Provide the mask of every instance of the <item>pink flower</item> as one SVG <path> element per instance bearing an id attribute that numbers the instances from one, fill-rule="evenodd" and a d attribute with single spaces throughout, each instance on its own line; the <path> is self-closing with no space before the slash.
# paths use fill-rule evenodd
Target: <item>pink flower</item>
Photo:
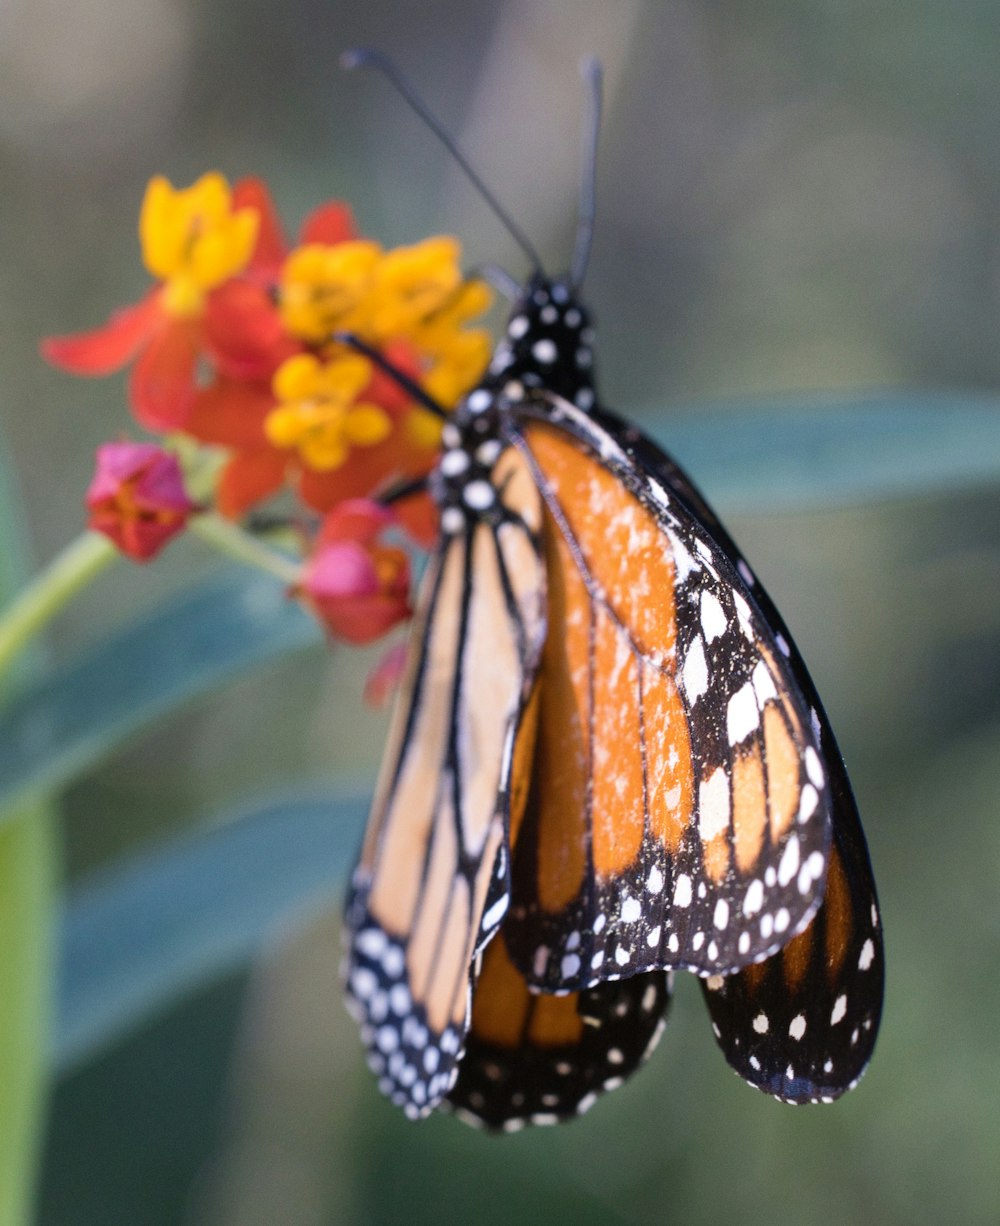
<path id="1" fill-rule="evenodd" d="M 409 558 L 403 549 L 378 543 L 380 533 L 396 521 L 392 512 L 376 503 L 363 499 L 352 499 L 339 504 L 324 520 L 312 555 L 305 568 L 297 594 L 306 601 L 333 636 L 355 644 L 371 643 L 411 615 Z"/>
<path id="2" fill-rule="evenodd" d="M 190 515 L 198 507 L 187 497 L 179 464 L 175 457 L 154 444 L 123 442 L 106 443 L 97 448 L 97 469 L 86 495 L 90 528 L 106 535 L 122 553 L 141 563 L 155 556 L 175 534 L 183 530 Z"/>

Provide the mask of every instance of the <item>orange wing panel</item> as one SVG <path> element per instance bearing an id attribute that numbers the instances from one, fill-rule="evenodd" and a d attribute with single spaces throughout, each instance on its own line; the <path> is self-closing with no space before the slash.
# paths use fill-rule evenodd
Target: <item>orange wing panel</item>
<path id="1" fill-rule="evenodd" d="M 548 479 L 556 489 L 570 529 L 583 550 L 585 562 L 615 615 L 629 630 L 641 652 L 657 661 L 669 660 L 675 649 L 676 629 L 673 601 L 675 566 L 664 535 L 655 518 L 622 485 L 614 474 L 602 467 L 566 436 L 544 425 L 530 426 L 525 438 Z"/>

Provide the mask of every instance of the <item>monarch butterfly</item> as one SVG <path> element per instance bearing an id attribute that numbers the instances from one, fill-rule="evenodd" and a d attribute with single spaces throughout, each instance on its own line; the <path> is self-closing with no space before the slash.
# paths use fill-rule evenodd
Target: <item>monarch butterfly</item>
<path id="1" fill-rule="evenodd" d="M 567 278 L 547 278 L 529 246 L 392 64 L 367 51 L 350 61 L 377 65 L 447 144 L 536 266 L 516 300 L 487 374 L 444 425 L 442 454 L 429 484 L 440 510 L 441 536 L 423 577 L 402 686 L 347 907 L 346 991 L 382 1091 L 415 1119 L 443 1106 L 476 1123 L 503 1130 L 571 1118 L 621 1082 L 644 1060 L 663 1028 L 676 968 L 699 975 L 718 1043 L 731 1066 L 749 1083 L 788 1103 L 831 1101 L 856 1083 L 870 1059 L 880 1016 L 884 968 L 881 925 L 868 853 L 842 760 L 809 676 L 779 614 L 713 512 L 677 466 L 645 435 L 598 404 L 593 379 L 592 324 L 578 293 L 590 245 L 600 75 L 593 69 L 591 141 L 576 252 Z"/>

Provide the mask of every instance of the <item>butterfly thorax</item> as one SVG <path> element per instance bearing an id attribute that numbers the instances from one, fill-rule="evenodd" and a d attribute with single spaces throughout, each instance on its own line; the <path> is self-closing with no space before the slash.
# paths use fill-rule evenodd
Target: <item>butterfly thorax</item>
<path id="1" fill-rule="evenodd" d="M 504 339 L 499 343 L 482 384 L 483 389 L 498 391 L 511 382 L 521 383 L 526 390 L 545 389 L 585 410 L 595 403 L 592 350 L 594 335 L 590 314 L 577 298 L 573 289 L 566 281 L 533 277 L 514 304 L 507 325 Z"/>
<path id="2" fill-rule="evenodd" d="M 489 477 L 504 444 L 503 421 L 513 406 L 536 393 L 550 392 L 586 411 L 595 404 L 592 350 L 594 335 L 590 315 L 566 281 L 538 277 L 529 281 L 511 311 L 504 336 L 481 383 L 457 406 L 453 418 L 444 426 L 442 456 L 429 484 L 441 512 L 442 529 L 447 533 L 458 531 L 471 519 L 489 518 L 496 508 L 496 492 Z"/>

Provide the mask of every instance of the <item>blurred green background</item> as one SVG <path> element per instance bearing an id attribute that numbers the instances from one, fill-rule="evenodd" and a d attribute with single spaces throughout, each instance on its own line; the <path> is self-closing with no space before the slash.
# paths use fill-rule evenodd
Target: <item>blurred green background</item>
<path id="1" fill-rule="evenodd" d="M 430 0 L 417 4 L 304 0 L 10 0 L 0 7 L 0 426 L 15 469 L 34 557 L 44 562 L 77 532 L 95 444 L 128 428 L 120 381 L 72 382 L 36 359 L 38 336 L 92 326 L 145 288 L 134 231 L 142 188 L 155 171 L 185 185 L 207 168 L 266 177 L 291 230 L 313 205 L 335 194 L 353 201 L 364 230 L 391 245 L 445 230 L 462 236 L 469 262 L 496 261 L 521 276 L 524 261 L 442 152 L 380 79 L 341 74 L 336 55 L 350 44 L 375 44 L 400 60 L 554 269 L 569 256 L 578 170 L 579 56 L 598 53 L 607 71 L 597 233 L 587 292 L 598 316 L 601 380 L 607 402 L 636 417 L 655 407 L 658 439 L 670 450 L 669 414 L 722 403 L 718 426 L 779 396 L 791 416 L 818 412 L 813 392 L 883 388 L 997 394 L 1000 380 L 1000 12 L 991 0 L 629 2 L 625 0 Z M 54 1092 L 40 1197 L 43 1226 L 226 1226 L 470 1222 L 992 1223 L 1000 1219 L 1000 805 L 1000 491 L 995 481 L 879 499 L 795 505 L 773 478 L 773 500 L 709 482 L 703 483 L 793 628 L 832 717 L 854 780 L 882 895 L 889 956 L 883 1036 L 866 1081 L 836 1107 L 792 1112 L 741 1085 L 718 1054 L 694 982 L 680 982 L 671 1026 L 649 1066 L 577 1124 L 493 1140 L 443 1116 L 413 1127 L 379 1098 L 340 1000 L 336 908 L 275 933 L 255 963 L 198 988 L 60 1076 Z M 314 648 L 265 667 L 134 741 L 64 795 L 65 871 L 70 882 L 203 823 L 232 799 L 371 786 L 386 718 L 362 706 L 360 685 L 375 656 Z M 58 662 L 215 566 L 198 542 L 183 540 L 150 569 L 115 567 L 56 624 L 49 645 Z"/>

